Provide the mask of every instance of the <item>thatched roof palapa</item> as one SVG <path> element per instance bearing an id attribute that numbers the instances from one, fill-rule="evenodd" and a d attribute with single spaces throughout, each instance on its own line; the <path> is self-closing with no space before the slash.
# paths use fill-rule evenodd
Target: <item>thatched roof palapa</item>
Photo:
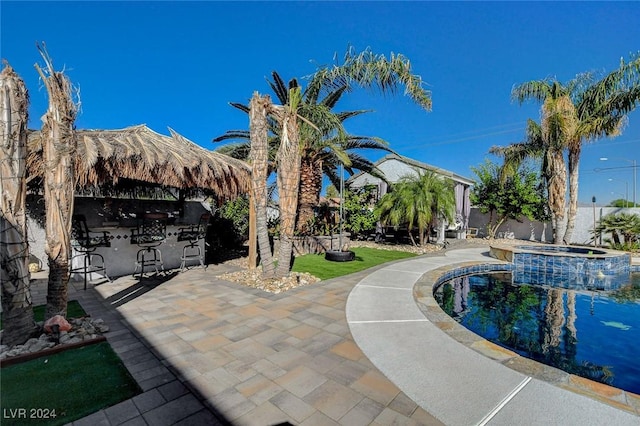
<path id="1" fill-rule="evenodd" d="M 206 150 L 169 128 L 170 136 L 160 135 L 143 124 L 116 130 L 76 130 L 77 147 L 75 155 L 75 169 L 78 187 L 83 188 L 108 184 L 117 184 L 119 179 L 127 179 L 183 189 L 200 188 L 213 191 L 222 199 L 233 198 L 250 190 L 250 168 L 246 163 L 217 152 Z M 29 177 L 43 177 L 44 166 L 41 131 L 32 131 L 29 136 L 27 166 Z"/>

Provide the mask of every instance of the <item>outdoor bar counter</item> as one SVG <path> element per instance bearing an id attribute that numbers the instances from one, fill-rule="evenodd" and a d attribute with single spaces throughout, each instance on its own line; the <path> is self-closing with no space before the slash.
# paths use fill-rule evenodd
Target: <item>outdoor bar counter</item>
<path id="1" fill-rule="evenodd" d="M 137 251 L 144 248 L 131 243 L 131 230 L 136 228 L 115 226 L 107 227 L 92 227 L 90 231 L 95 232 L 109 231 L 111 247 L 98 247 L 95 252 L 104 256 L 106 267 L 106 272 L 109 278 L 113 278 L 126 275 L 134 274 Z M 178 229 L 192 224 L 182 224 L 166 225 L 166 240 L 157 247 L 161 252 L 165 271 L 180 268 L 183 249 L 190 241 L 177 241 Z M 73 249 L 73 256 L 72 269 L 81 268 L 84 262 L 82 254 Z M 187 267 L 199 265 L 199 260 L 191 259 L 186 262 Z M 75 272 L 71 278 L 77 280 L 83 280 L 82 274 Z M 204 256 L 204 240 L 200 239 L 197 243 Z M 98 273 L 94 273 L 86 278 L 92 280 L 101 278 Z M 146 266 L 145 275 L 149 272 L 155 273 L 155 268 Z M 100 259 L 94 259 L 94 263 L 99 264 Z M 141 273 L 139 267 L 135 274 Z"/>

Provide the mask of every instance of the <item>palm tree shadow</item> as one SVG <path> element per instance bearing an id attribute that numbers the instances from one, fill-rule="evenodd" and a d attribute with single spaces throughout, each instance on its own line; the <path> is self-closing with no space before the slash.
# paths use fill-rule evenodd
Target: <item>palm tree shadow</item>
<path id="1" fill-rule="evenodd" d="M 137 283 L 122 290 L 108 297 L 106 300 L 111 306 L 118 307 L 123 305 L 137 298 L 161 285 L 175 277 L 178 273 L 178 271 L 174 271 L 167 273 L 157 274 L 147 277 L 140 277 Z"/>

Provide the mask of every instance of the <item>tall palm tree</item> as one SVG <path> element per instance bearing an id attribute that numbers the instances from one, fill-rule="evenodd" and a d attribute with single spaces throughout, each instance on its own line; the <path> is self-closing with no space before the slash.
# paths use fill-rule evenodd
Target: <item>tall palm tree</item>
<path id="1" fill-rule="evenodd" d="M 541 139 L 537 142 L 543 146 L 547 163 L 547 179 L 549 204 L 554 232 L 554 243 L 559 244 L 563 242 L 566 229 L 566 165 L 564 157 L 564 152 L 576 130 L 577 126 L 575 107 L 571 98 L 572 93 L 580 86 L 583 80 L 579 77 L 564 85 L 554 79 L 527 82 L 515 87 L 512 92 L 512 97 L 521 103 L 529 99 L 533 99 L 542 102 L 541 113 L 541 122 L 539 131 L 532 128 L 531 134 Z"/>
<path id="2" fill-rule="evenodd" d="M 293 241 L 298 200 L 300 179 L 301 156 L 298 114 L 301 98 L 301 93 L 299 87 L 292 87 L 288 103 L 283 106 L 280 118 L 282 133 L 276 160 L 278 169 L 277 180 L 280 210 L 280 244 L 278 256 L 278 264 L 276 268 L 276 277 L 283 277 L 288 275 L 292 263 L 291 258 L 293 251 Z"/>
<path id="3" fill-rule="evenodd" d="M 495 146 L 490 149 L 490 153 L 503 157 L 504 163 L 501 172 L 501 178 L 504 182 L 508 177 L 515 175 L 523 162 L 530 158 L 540 161 L 540 173 L 542 184 L 546 186 L 548 210 L 550 214 L 554 233 L 554 242 L 559 244 L 563 231 L 562 224 L 564 223 L 565 211 L 567 169 L 563 153 L 563 146 L 556 140 L 549 138 L 549 133 L 543 132 L 542 126 L 532 120 L 528 120 L 526 130 L 526 137 L 524 141 L 512 144 L 505 147 Z"/>
<path id="4" fill-rule="evenodd" d="M 324 105 L 307 109 L 307 105 L 302 100 L 301 91 L 294 79 L 289 88 L 289 102 L 281 108 L 274 108 L 274 117 L 281 127 L 281 139 L 277 157 L 278 176 L 278 180 L 281 221 L 281 247 L 278 258 L 279 263 L 276 269 L 276 276 L 287 275 L 291 265 L 292 245 L 285 241 L 283 245 L 283 224 L 286 224 L 284 240 L 289 239 L 288 228 L 291 224 L 290 207 L 294 214 L 294 225 L 297 214 L 298 194 L 292 195 L 291 190 L 299 191 L 302 150 L 301 140 L 303 136 L 300 132 L 302 126 L 297 125 L 299 118 L 319 133 L 325 128 L 335 129 L 339 134 L 341 130 L 341 121 L 335 118 L 335 114 L 327 114 L 331 111 Z M 428 110 L 431 106 L 430 92 L 423 89 L 421 77 L 411 73 L 410 62 L 401 55 L 392 55 L 388 61 L 383 55 L 375 55 L 368 50 L 358 55 L 353 55 L 351 48 L 347 53 L 344 64 L 320 68 L 311 78 L 312 83 L 319 79 L 319 83 L 310 84 L 311 90 L 318 94 L 345 86 L 348 91 L 353 83 L 366 88 L 378 88 L 384 92 L 394 92 L 400 84 L 405 86 L 405 92 L 415 100 L 419 105 Z M 319 126 L 304 117 L 311 117 L 314 121 L 318 119 L 317 113 L 322 119 Z M 299 181 L 294 184 L 292 180 L 296 175 Z M 330 127 L 324 126 L 325 118 Z M 296 204 L 291 205 L 294 199 Z M 314 114 L 310 115 L 311 110 Z"/>
<path id="5" fill-rule="evenodd" d="M 256 230 L 264 279 L 271 278 L 275 275 L 275 268 L 268 234 L 267 221 L 267 200 L 268 156 L 268 129 L 267 116 L 271 108 L 271 100 L 269 96 L 260 96 L 256 91 L 250 102 L 250 125 L 251 143 L 249 155 L 252 171 L 252 192 L 256 213 Z"/>
<path id="6" fill-rule="evenodd" d="M 527 82 L 514 88 L 512 95 L 520 103 L 532 99 L 542 103 L 542 136 L 553 151 L 562 150 L 568 152 L 569 188 L 570 199 L 566 225 L 564 219 L 564 206 L 560 215 L 559 210 L 551 210 L 556 223 L 556 235 L 553 242 L 570 244 L 577 213 L 578 193 L 579 163 L 583 142 L 605 137 L 619 136 L 626 121 L 627 114 L 635 109 L 640 101 L 640 55 L 636 54 L 628 63 L 622 60 L 619 68 L 596 81 L 593 74 L 583 73 L 564 85 L 555 79 L 549 79 Z M 556 151 L 557 160 L 559 166 L 559 155 Z M 566 197 L 563 192 L 563 204 Z"/>
<path id="7" fill-rule="evenodd" d="M 577 215 L 578 199 L 579 163 L 582 146 L 585 141 L 593 141 L 603 137 L 614 137 L 620 135 L 627 120 L 627 114 L 634 110 L 640 102 L 640 54 L 635 54 L 628 63 L 622 59 L 619 68 L 600 79 L 585 86 L 580 86 L 574 101 L 576 107 L 577 123 L 575 134 L 568 142 L 569 188 L 570 198 L 567 227 L 564 239 L 565 243 L 570 243 Z"/>
<path id="8" fill-rule="evenodd" d="M 439 176 L 433 172 L 429 171 L 424 172 L 416 171 L 416 175 L 405 176 L 399 182 L 392 186 L 392 191 L 384 195 L 376 208 L 375 213 L 384 225 L 388 223 L 394 226 L 399 226 L 406 223 L 411 241 L 416 245 L 411 232 L 417 226 L 420 246 L 425 243 L 425 237 L 436 219 L 446 219 L 451 222 L 454 220 L 455 208 L 455 195 L 452 182 Z"/>
<path id="9" fill-rule="evenodd" d="M 45 85 L 49 98 L 48 110 L 42 117 L 43 124 L 42 129 L 44 162 L 46 166 L 44 174 L 44 192 L 46 215 L 45 231 L 46 235 L 45 248 L 48 257 L 49 273 L 45 319 L 59 315 L 66 316 L 67 302 L 67 289 L 69 278 L 69 264 L 71 256 L 70 234 L 76 181 L 74 170 L 73 156 L 76 144 L 74 123 L 77 109 L 71 97 L 72 87 L 70 81 L 64 73 L 54 71 L 52 62 L 47 52 L 39 47 L 40 52 L 45 62 L 45 71 L 36 64 L 35 66 Z"/>
<path id="10" fill-rule="evenodd" d="M 29 255 L 26 219 L 26 188 L 25 173 L 28 115 L 28 93 L 24 83 L 10 65 L 6 64 L 0 75 L 0 191 L 0 265 L 0 275 L 2 290 L 2 316 L 4 327 L 1 343 L 11 346 L 24 343 L 35 329 L 30 288 L 30 276 L 28 267 Z"/>
<path id="11" fill-rule="evenodd" d="M 367 112 L 363 110 L 341 112 L 329 115 L 347 89 L 345 85 L 319 99 L 320 92 L 305 90 L 302 96 L 300 114 L 315 124 L 312 127 L 303 121 L 300 124 L 301 162 L 301 176 L 298 213 L 296 228 L 297 232 L 303 234 L 309 232 L 309 224 L 313 221 L 315 208 L 319 205 L 323 174 L 335 184 L 339 183 L 338 168 L 343 164 L 350 175 L 360 170 L 384 178 L 372 162 L 357 153 L 360 149 L 375 149 L 393 152 L 381 138 L 345 134 L 342 126 L 345 120 Z M 216 142 L 231 140 L 240 140 L 244 142 L 226 145 L 216 150 L 238 159 L 246 159 L 249 135 L 246 131 L 232 130 L 212 140 Z M 277 72 L 272 72 L 272 81 L 267 81 L 282 106 L 289 103 L 289 89 Z M 273 166 L 281 137 L 279 124 L 272 119 L 269 126 L 271 131 L 270 146 L 271 151 L 270 158 Z M 233 103 L 231 105 L 245 112 L 249 113 L 249 108 L 243 104 Z M 293 79 L 288 86 L 298 86 L 297 80 Z"/>

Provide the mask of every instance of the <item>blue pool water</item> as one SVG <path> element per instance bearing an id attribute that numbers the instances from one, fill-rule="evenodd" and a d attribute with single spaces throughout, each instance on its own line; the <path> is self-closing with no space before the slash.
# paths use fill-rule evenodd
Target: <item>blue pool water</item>
<path id="1" fill-rule="evenodd" d="M 529 358 L 561 369 L 565 371 L 635 393 L 640 395 L 640 272 L 633 272 L 627 275 L 627 279 L 606 290 L 558 287 L 528 283 L 515 282 L 510 271 L 461 276 L 445 282 L 436 288 L 434 295 L 442 309 L 465 327 L 491 341 Z"/>

